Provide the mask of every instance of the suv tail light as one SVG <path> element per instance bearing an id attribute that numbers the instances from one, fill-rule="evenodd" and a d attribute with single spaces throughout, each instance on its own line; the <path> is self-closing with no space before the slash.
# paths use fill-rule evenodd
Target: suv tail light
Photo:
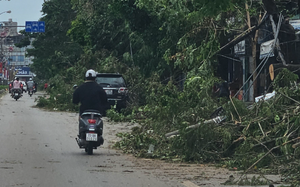
<path id="1" fill-rule="evenodd" d="M 120 87 L 118 91 L 118 93 L 127 93 L 128 91 L 128 89 L 124 87 Z"/>
<path id="2" fill-rule="evenodd" d="M 94 119 L 88 119 L 88 123 L 93 124 L 97 123 L 96 122 L 96 120 Z"/>

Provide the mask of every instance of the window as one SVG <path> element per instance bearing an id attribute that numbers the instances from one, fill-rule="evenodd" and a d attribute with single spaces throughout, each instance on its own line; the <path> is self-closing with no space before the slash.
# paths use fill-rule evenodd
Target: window
<path id="1" fill-rule="evenodd" d="M 111 85 L 111 86 L 115 85 L 124 86 L 125 84 L 124 79 L 121 77 L 109 77 L 105 76 L 107 77 L 98 77 L 96 78 L 96 82 L 99 84 Z"/>
<path id="2" fill-rule="evenodd" d="M 24 56 L 18 56 L 18 61 L 23 62 L 24 62 L 25 59 Z"/>
<path id="3" fill-rule="evenodd" d="M 16 56 L 11 56 L 11 60 L 12 62 L 16 62 L 17 60 L 16 61 Z"/>

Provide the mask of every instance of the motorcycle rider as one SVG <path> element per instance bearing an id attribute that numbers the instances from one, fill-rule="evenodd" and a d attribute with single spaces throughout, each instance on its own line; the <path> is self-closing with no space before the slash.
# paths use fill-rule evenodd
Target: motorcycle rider
<path id="1" fill-rule="evenodd" d="M 86 110 L 96 110 L 100 112 L 102 114 L 104 113 L 105 107 L 107 104 L 107 97 L 106 93 L 101 86 L 96 83 L 95 81 L 96 77 L 96 72 L 91 69 L 86 72 L 85 77 L 86 77 L 86 81 L 75 90 L 73 94 L 73 104 L 77 104 L 81 103 L 80 108 L 79 116 Z"/>
<path id="2" fill-rule="evenodd" d="M 20 82 L 18 77 L 16 77 L 14 82 L 13 83 L 13 88 L 11 90 L 11 94 L 13 97 L 14 92 L 17 92 L 22 96 L 21 82 Z"/>
<path id="3" fill-rule="evenodd" d="M 34 81 L 33 83 L 32 78 L 29 78 L 29 81 L 27 83 L 27 87 L 28 95 L 31 88 L 33 90 L 34 85 Z"/>

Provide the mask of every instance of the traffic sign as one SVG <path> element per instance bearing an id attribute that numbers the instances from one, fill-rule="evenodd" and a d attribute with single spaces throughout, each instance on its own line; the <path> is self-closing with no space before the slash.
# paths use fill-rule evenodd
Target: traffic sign
<path id="1" fill-rule="evenodd" d="M 38 33 L 36 32 L 42 33 L 40 32 L 45 32 L 45 22 L 43 21 L 26 21 L 25 26 L 25 32 L 31 32 Z"/>

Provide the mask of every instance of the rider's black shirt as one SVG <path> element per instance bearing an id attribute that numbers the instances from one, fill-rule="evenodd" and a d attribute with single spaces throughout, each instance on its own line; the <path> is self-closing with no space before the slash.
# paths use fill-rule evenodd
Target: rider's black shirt
<path id="1" fill-rule="evenodd" d="M 80 110 L 80 114 L 81 114 L 86 110 L 90 109 L 91 110 L 97 110 L 101 112 L 102 115 L 103 113 L 107 104 L 107 97 L 105 92 L 102 87 L 92 80 L 91 82 L 86 82 L 80 86 L 74 91 L 73 96 L 73 103 L 76 104 L 81 103 Z"/>

